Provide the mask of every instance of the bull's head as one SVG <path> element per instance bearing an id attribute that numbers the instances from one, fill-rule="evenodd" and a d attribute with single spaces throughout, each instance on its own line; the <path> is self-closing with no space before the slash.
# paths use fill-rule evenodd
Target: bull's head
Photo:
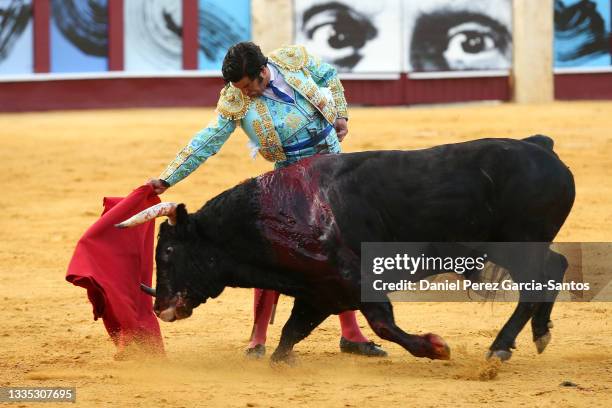
<path id="1" fill-rule="evenodd" d="M 204 239 L 198 231 L 195 220 L 188 214 L 184 204 L 162 203 L 147 209 L 116 226 L 121 228 L 130 227 L 141 224 L 159 216 L 168 216 L 168 221 L 161 223 L 155 257 L 157 269 L 156 290 L 141 283 L 141 289 L 146 293 L 155 297 L 154 312 L 161 320 L 170 322 L 191 316 L 193 308 L 204 302 L 210 297 L 216 297 L 222 292 L 223 286 L 217 277 L 216 268 L 216 258 L 214 248 L 206 244 Z"/>

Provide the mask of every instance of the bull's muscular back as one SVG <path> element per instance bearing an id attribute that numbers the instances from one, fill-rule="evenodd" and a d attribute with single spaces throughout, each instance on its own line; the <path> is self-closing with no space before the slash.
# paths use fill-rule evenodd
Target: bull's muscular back
<path id="1" fill-rule="evenodd" d="M 525 222 L 544 222 L 542 215 L 561 206 L 560 212 L 568 213 L 574 199 L 573 178 L 567 168 L 553 152 L 532 143 L 508 139 L 483 139 L 470 142 L 446 145 L 418 151 L 363 152 L 350 155 L 341 163 L 329 166 L 329 178 L 321 183 L 329 186 L 328 195 L 340 229 L 352 248 L 357 248 L 362 241 L 504 241 L 515 238 L 503 236 L 507 225 Z M 555 225 L 548 227 L 550 234 L 555 235 L 565 218 Z M 536 239 L 547 240 L 544 236 Z"/>

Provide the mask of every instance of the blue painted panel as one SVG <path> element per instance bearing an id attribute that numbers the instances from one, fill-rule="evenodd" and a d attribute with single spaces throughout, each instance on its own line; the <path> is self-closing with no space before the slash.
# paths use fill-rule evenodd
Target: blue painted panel
<path id="1" fill-rule="evenodd" d="M 0 34 L 0 75 L 5 74 L 25 74 L 33 72 L 33 22 L 31 8 L 32 0 L 0 0 L 0 21 L 1 25 Z"/>
<path id="2" fill-rule="evenodd" d="M 50 45 L 50 52 L 51 72 L 95 72 L 108 71 L 108 0 L 51 0 Z"/>
<path id="3" fill-rule="evenodd" d="M 555 0 L 555 67 L 595 67 L 610 66 L 612 62 L 610 50 L 611 14 L 611 0 Z"/>
<path id="4" fill-rule="evenodd" d="M 251 40 L 251 15 L 250 0 L 199 0 L 199 41 L 198 64 L 200 70 L 220 70 L 225 53 L 230 46 L 238 42 Z"/>

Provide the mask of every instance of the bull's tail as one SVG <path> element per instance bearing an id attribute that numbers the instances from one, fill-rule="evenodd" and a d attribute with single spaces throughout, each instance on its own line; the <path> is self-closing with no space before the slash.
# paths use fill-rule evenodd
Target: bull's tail
<path id="1" fill-rule="evenodd" d="M 547 136 L 539 134 L 538 134 L 523 139 L 521 140 L 538 145 L 550 151 L 553 151 L 554 144 L 554 140 L 551 138 Z"/>
<path id="2" fill-rule="evenodd" d="M 463 278 L 473 282 L 486 283 L 495 283 L 499 285 L 502 281 L 511 279 L 511 275 L 507 269 L 503 267 L 490 262 L 487 262 L 484 269 L 464 273 Z M 486 301 L 495 300 L 498 293 L 498 291 L 488 290 L 484 289 L 484 290 L 469 288 L 468 295 L 471 299 L 470 292 L 474 292 Z"/>

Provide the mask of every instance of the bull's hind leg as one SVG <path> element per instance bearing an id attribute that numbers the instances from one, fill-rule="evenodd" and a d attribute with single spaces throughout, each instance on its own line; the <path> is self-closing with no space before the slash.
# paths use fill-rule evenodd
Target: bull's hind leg
<path id="1" fill-rule="evenodd" d="M 511 349 L 514 345 L 516 338 L 527 322 L 531 317 L 533 338 L 539 353 L 543 351 L 550 341 L 550 315 L 558 292 L 544 291 L 534 297 L 534 293 L 520 292 L 520 301 L 511 317 L 501 330 L 491 346 L 487 357 L 498 357 L 503 361 L 509 359 L 512 354 Z M 566 258 L 548 249 L 543 253 L 538 248 L 528 257 L 537 261 L 530 265 L 515 266 L 509 271 L 516 281 L 525 281 L 530 278 L 540 282 L 545 282 L 549 279 L 553 279 L 558 282 L 562 281 L 567 264 Z"/>
<path id="2" fill-rule="evenodd" d="M 540 303 L 537 306 L 531 321 L 533 340 L 536 346 L 538 353 L 542 353 L 551 340 L 550 327 L 552 329 L 551 314 L 558 291 L 549 291 L 547 294 L 550 298 L 548 302 Z M 564 256 L 553 251 L 550 251 L 545 266 L 546 275 L 547 279 L 551 279 L 557 282 L 562 282 L 568 263 Z"/>
<path id="3" fill-rule="evenodd" d="M 550 330 L 553 326 L 550 316 L 555 302 L 547 302 L 538 305 L 533 317 L 531 321 L 533 338 L 538 354 L 542 353 L 550 342 L 551 340 L 551 335 Z"/>
<path id="4" fill-rule="evenodd" d="M 271 357 L 272 362 L 288 361 L 292 350 L 295 344 L 307 337 L 312 331 L 331 314 L 314 308 L 311 304 L 296 298 L 289 318 L 283 327 L 280 341 L 278 346 Z"/>
<path id="5" fill-rule="evenodd" d="M 491 259 L 508 270 L 513 280 L 518 283 L 524 283 L 533 280 L 540 282 L 544 271 L 545 260 L 549 251 L 548 246 L 526 243 L 503 249 L 499 254 L 493 249 Z M 502 328 L 487 353 L 487 358 L 496 357 L 503 361 L 510 359 L 512 355 L 511 349 L 515 348 L 516 338 L 537 309 L 539 304 L 531 293 L 525 290 L 519 290 L 519 302 L 511 316 Z"/>
<path id="6" fill-rule="evenodd" d="M 377 335 L 383 339 L 397 343 L 403 347 L 416 357 L 427 357 L 431 359 L 441 359 L 446 360 L 450 359 L 450 349 L 443 339 L 439 336 L 431 333 L 420 336 L 406 333 L 395 324 L 392 306 L 390 302 L 367 303 L 362 303 L 360 309 L 362 313 L 366 318 L 370 326 Z"/>

